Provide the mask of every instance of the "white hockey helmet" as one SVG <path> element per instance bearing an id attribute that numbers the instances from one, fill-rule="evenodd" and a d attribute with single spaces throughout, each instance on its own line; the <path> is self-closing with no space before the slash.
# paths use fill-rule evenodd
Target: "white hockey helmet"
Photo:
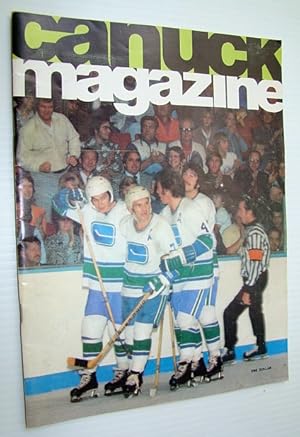
<path id="1" fill-rule="evenodd" d="M 110 195 L 110 199 L 112 203 L 114 200 L 113 191 L 110 181 L 105 178 L 101 176 L 93 176 L 93 177 L 89 179 L 86 185 L 85 192 L 88 200 L 92 205 L 92 197 L 108 192 Z"/>
<path id="2" fill-rule="evenodd" d="M 150 203 L 151 201 L 151 197 L 150 193 L 145 187 L 138 185 L 136 186 L 132 186 L 128 191 L 125 196 L 125 202 L 128 209 L 130 212 L 132 209 L 133 203 L 138 200 L 145 198 L 148 198 Z"/>

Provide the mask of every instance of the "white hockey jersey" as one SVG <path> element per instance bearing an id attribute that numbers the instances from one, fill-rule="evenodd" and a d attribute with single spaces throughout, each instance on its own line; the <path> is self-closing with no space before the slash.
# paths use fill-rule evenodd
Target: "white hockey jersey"
<path id="1" fill-rule="evenodd" d="M 216 211 L 215 206 L 213 202 L 209 197 L 202 193 L 198 193 L 196 197 L 192 199 L 195 203 L 196 201 L 200 207 L 203 217 L 207 221 L 209 228 L 210 232 L 212 232 L 214 237 L 214 276 L 219 278 L 219 267 L 217 253 L 216 248 L 217 242 L 214 233 L 214 228 L 216 221 Z"/>
<path id="2" fill-rule="evenodd" d="M 120 222 L 125 216 L 130 215 L 124 202 L 120 201 L 106 214 L 100 213 L 88 203 L 81 211 L 84 222 L 84 227 L 87 233 L 84 242 L 84 257 L 83 272 L 84 286 L 94 290 L 100 290 L 100 286 L 86 238 L 87 237 L 89 240 L 96 259 L 97 265 L 107 292 L 120 292 L 122 287 L 124 266 L 126 250 L 126 242 L 124 237 L 120 232 Z M 67 216 L 76 221 L 80 222 L 79 216 L 77 210 L 68 209 Z"/>
<path id="3" fill-rule="evenodd" d="M 193 244 L 199 236 L 206 234 L 210 234 L 213 240 L 212 232 L 209 230 L 207 222 L 204 218 L 198 203 L 188 198 L 183 198 L 174 213 L 168 205 L 161 211 L 161 215 L 166 218 L 171 225 L 175 236 L 177 245 L 183 247 Z M 198 256 L 193 264 L 184 266 L 180 273 L 182 277 L 174 283 L 173 288 L 174 292 L 179 291 L 201 289 L 212 286 L 214 271 L 213 264 L 213 247 L 201 255 Z"/>
<path id="4" fill-rule="evenodd" d="M 121 223 L 121 231 L 127 241 L 127 249 L 124 273 L 123 296 L 138 297 L 142 295 L 142 289 L 149 281 L 153 277 L 161 273 L 160 266 L 161 256 L 166 254 L 175 249 L 176 245 L 176 241 L 174 235 L 170 226 L 164 218 L 154 214 L 148 226 L 142 231 L 135 229 L 133 216 L 125 217 Z"/>

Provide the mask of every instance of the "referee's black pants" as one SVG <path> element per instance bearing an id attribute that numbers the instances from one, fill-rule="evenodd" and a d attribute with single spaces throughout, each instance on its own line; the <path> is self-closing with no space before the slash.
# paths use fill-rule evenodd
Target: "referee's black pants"
<path id="1" fill-rule="evenodd" d="M 247 288 L 250 292 L 250 306 L 244 304 L 241 299 L 242 295 L 246 290 L 242 287 L 238 293 L 224 311 L 223 317 L 224 323 L 225 347 L 230 350 L 233 350 L 238 339 L 237 334 L 237 319 L 242 314 L 245 309 L 249 308 L 249 315 L 253 332 L 257 339 L 256 343 L 258 347 L 263 346 L 265 341 L 265 324 L 262 306 L 263 296 L 263 292 L 266 288 L 268 276 L 268 272 L 266 271 L 261 274 L 256 282 L 253 286 Z"/>

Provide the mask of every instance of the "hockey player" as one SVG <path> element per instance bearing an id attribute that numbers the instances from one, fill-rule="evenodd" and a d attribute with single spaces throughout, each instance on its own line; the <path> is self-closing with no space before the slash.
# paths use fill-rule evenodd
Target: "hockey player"
<path id="1" fill-rule="evenodd" d="M 123 318 L 125 319 L 143 295 L 143 292 L 154 291 L 151 298 L 147 300 L 142 309 L 131 322 L 130 326 L 126 330 L 126 344 L 132 344 L 132 360 L 130 372 L 125 385 L 125 396 L 137 395 L 140 391 L 143 380 L 143 374 L 151 348 L 151 336 L 153 327 L 158 325 L 164 310 L 170 286 L 176 273 L 162 273 L 159 267 L 161 256 L 175 249 L 176 243 L 174 235 L 170 226 L 165 219 L 152 212 L 151 205 L 151 197 L 149 191 L 141 186 L 131 187 L 126 195 L 125 201 L 131 215 L 123 219 L 121 223 L 121 230 L 127 241 L 127 251 L 123 287 L 122 291 L 123 301 Z"/>
<path id="2" fill-rule="evenodd" d="M 93 259 L 93 255 L 100 273 L 116 328 L 122 324 L 121 293 L 126 243 L 119 231 L 119 222 L 125 216 L 129 214 L 124 202 L 114 202 L 112 186 L 108 180 L 100 176 L 95 176 L 88 180 L 85 191 L 87 202 L 80 212 L 84 222 L 84 230 L 87 234 L 84 243 L 84 253 L 83 276 L 84 286 L 89 290 L 82 323 L 82 333 L 83 357 L 93 359 L 102 349 L 103 335 L 107 325 L 110 335 L 115 333 L 106 300 L 100 285 Z M 79 213 L 75 204 L 84 200 L 83 192 L 78 189 L 71 190 L 64 188 L 54 197 L 53 202 L 54 209 L 61 215 L 67 216 L 80 223 Z M 127 376 L 128 361 L 126 348 L 122 339 L 115 342 L 115 350 L 117 365 L 115 376 L 112 382 L 106 384 L 104 393 L 109 394 L 118 389 L 122 390 L 123 384 Z M 71 402 L 79 402 L 83 395 L 92 394 L 98 387 L 95 369 L 81 371 L 81 379 L 79 385 L 71 391 Z"/>
<path id="3" fill-rule="evenodd" d="M 207 370 L 202 357 L 202 347 L 197 350 L 192 362 L 192 372 L 194 377 L 200 377 L 200 380 L 203 379 L 209 380 L 216 375 L 220 378 L 223 376 L 223 372 L 221 356 L 220 331 L 220 327 L 216 313 L 216 304 L 219 276 L 219 271 L 218 260 L 216 250 L 216 242 L 214 238 L 214 279 L 212 288 L 211 288 L 199 319 L 203 332 L 206 344 L 209 354 L 209 360 Z M 207 196 L 200 192 L 200 183 L 202 175 L 202 170 L 191 161 L 184 167 L 182 176 L 185 186 L 185 191 L 186 197 L 190 198 L 200 206 L 203 216 L 208 225 L 208 228 L 213 235 L 214 231 L 216 211 L 213 201 Z"/>
<path id="4" fill-rule="evenodd" d="M 244 360 L 251 360 L 264 357 L 267 351 L 265 340 L 265 323 L 262 305 L 263 297 L 263 293 L 267 285 L 268 273 L 268 267 L 270 256 L 270 247 L 268 237 L 263 227 L 259 222 L 260 215 L 264 212 L 265 207 L 264 203 L 259 200 L 253 200 L 246 194 L 239 203 L 238 211 L 237 213 L 245 228 L 245 235 L 240 237 L 241 274 L 243 281 L 243 285 L 238 293 L 225 309 L 224 314 L 225 344 L 226 352 L 223 356 L 223 362 L 232 362 L 235 358 L 235 352 L 234 348 L 237 341 L 237 319 L 242 314 L 245 309 L 249 308 L 249 315 L 254 335 L 256 336 L 256 347 L 252 350 L 245 352 L 243 356 Z"/>
<path id="5" fill-rule="evenodd" d="M 180 351 L 180 358 L 177 370 L 170 380 L 170 389 L 176 389 L 179 385 L 190 382 L 192 375 L 191 368 L 196 349 L 200 347 L 199 328 L 199 320 L 213 283 L 214 270 L 213 265 L 213 236 L 202 214 L 200 206 L 195 202 L 185 197 L 185 188 L 182 178 L 174 171 L 167 169 L 161 172 L 157 178 L 157 192 L 162 202 L 167 205 L 161 213 L 171 225 L 178 244 L 181 247 L 162 259 L 161 268 L 165 270 L 179 270 L 180 278 L 174 282 L 171 302 L 175 317 L 175 322 L 180 330 L 180 334 L 177 338 Z"/>

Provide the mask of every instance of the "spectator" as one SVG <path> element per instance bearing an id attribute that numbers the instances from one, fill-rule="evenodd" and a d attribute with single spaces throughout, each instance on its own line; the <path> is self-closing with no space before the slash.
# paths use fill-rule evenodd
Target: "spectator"
<path id="1" fill-rule="evenodd" d="M 123 160 L 124 171 L 123 176 L 132 177 L 136 184 L 140 185 L 150 190 L 152 186 L 152 177 L 148 174 L 141 171 L 142 164 L 141 161 L 141 157 L 138 151 L 134 150 L 127 150 L 124 155 Z"/>
<path id="2" fill-rule="evenodd" d="M 22 200 L 22 205 L 20 200 L 17 195 L 16 208 L 16 228 L 17 244 L 28 238 L 36 237 L 40 241 L 41 253 L 41 257 L 40 261 L 42 265 L 46 263 L 46 254 L 43 237 L 40 231 L 37 227 L 30 224 L 32 220 L 31 209 L 31 202 L 29 202 Z"/>
<path id="3" fill-rule="evenodd" d="M 138 151 L 141 157 L 142 164 L 141 165 L 141 170 L 145 173 L 152 176 L 161 171 L 165 164 L 166 158 L 165 154 L 166 152 L 166 144 L 162 142 L 158 141 L 156 134 L 157 133 L 158 123 L 156 118 L 152 116 L 144 116 L 141 120 L 141 133 L 140 137 L 130 145 L 129 144 L 128 149 L 134 149 Z"/>
<path id="4" fill-rule="evenodd" d="M 221 171 L 222 162 L 222 158 L 218 152 L 214 152 L 208 156 L 206 163 L 208 168 L 208 172 L 205 176 L 203 180 L 202 187 L 202 192 L 204 193 L 212 199 L 214 193 L 218 190 L 222 190 L 227 197 L 227 202 L 228 206 L 234 203 L 236 198 L 240 197 L 240 190 L 239 186 L 235 184 L 231 177 L 227 175 L 223 175 Z"/>
<path id="5" fill-rule="evenodd" d="M 88 112 L 81 108 L 80 104 L 78 100 L 66 100 L 65 103 L 65 109 L 64 113 L 79 134 L 81 143 L 87 141 L 90 136 L 90 118 Z"/>
<path id="6" fill-rule="evenodd" d="M 208 108 L 203 108 L 200 116 L 199 123 L 200 121 L 199 127 L 196 128 L 194 132 L 194 138 L 197 143 L 201 144 L 205 147 L 206 155 L 214 151 L 213 142 L 213 138 L 217 131 L 217 129 L 214 123 L 214 115 L 212 110 Z"/>
<path id="7" fill-rule="evenodd" d="M 98 153 L 95 149 L 83 148 L 81 152 L 79 159 L 79 164 L 71 171 L 76 174 L 79 180 L 80 187 L 84 187 L 89 179 L 94 176 L 98 174 L 96 168 L 98 160 Z"/>
<path id="8" fill-rule="evenodd" d="M 286 248 L 286 229 L 285 202 L 285 198 L 283 190 L 279 185 L 276 180 L 272 185 L 270 189 L 269 197 L 269 201 L 271 212 L 272 217 L 273 215 L 272 221 L 275 226 L 282 232 L 282 248 Z M 274 222 L 275 219 L 275 224 Z"/>
<path id="9" fill-rule="evenodd" d="M 119 196 L 120 200 L 125 201 L 125 197 L 130 188 L 134 186 L 138 185 L 132 176 L 124 176 L 120 183 L 119 190 Z"/>
<path id="10" fill-rule="evenodd" d="M 222 132 L 226 134 L 230 143 L 230 151 L 235 153 L 240 162 L 244 162 L 248 155 L 248 148 L 247 144 L 238 132 L 237 123 L 235 112 L 231 110 L 227 110 L 224 119 L 225 123 L 225 127 L 221 129 L 221 133 Z"/>
<path id="11" fill-rule="evenodd" d="M 63 114 L 55 113 L 52 99 L 39 99 L 37 103 L 37 112 L 24 126 L 20 131 L 17 149 L 17 164 L 26 170 L 31 172 L 35 186 L 35 195 L 36 203 L 46 209 L 46 218 L 48 222 L 52 222 L 52 198 L 57 191 L 59 178 L 65 171 L 68 165 L 75 166 L 80 152 L 80 142 L 78 134 L 69 120 Z"/>
<path id="12" fill-rule="evenodd" d="M 278 203 L 273 203 L 271 207 L 271 215 L 272 213 L 271 222 L 271 227 L 273 227 L 277 229 L 281 234 L 281 247 L 280 245 L 281 250 L 286 250 L 286 231 L 284 223 L 285 223 L 284 210 L 282 206 Z"/>
<path id="13" fill-rule="evenodd" d="M 282 128 L 279 129 L 276 124 L 276 114 L 272 113 L 261 109 L 260 114 L 261 125 L 254 130 L 253 134 L 255 143 L 256 142 L 262 143 L 266 144 L 267 148 L 266 152 L 273 153 L 277 154 L 281 141 L 282 132 Z"/>
<path id="14" fill-rule="evenodd" d="M 186 162 L 192 161 L 193 162 L 202 168 L 205 173 L 207 172 L 207 168 L 205 164 L 206 158 L 206 152 L 204 146 L 200 144 L 195 142 L 193 138 L 194 124 L 193 119 L 186 117 L 181 119 L 179 123 L 180 132 L 180 136 L 179 140 L 171 142 L 168 147 L 177 146 L 182 148 L 184 152 Z"/>
<path id="15" fill-rule="evenodd" d="M 216 223 L 217 231 L 222 235 L 226 228 L 227 228 L 232 224 L 231 217 L 226 208 L 225 209 L 225 204 L 224 193 L 221 191 L 216 191 L 213 195 L 213 202 L 215 206 L 216 210 Z"/>
<path id="16" fill-rule="evenodd" d="M 273 159 L 265 169 L 269 177 L 268 181 L 271 187 L 275 187 L 280 188 L 281 192 L 280 196 L 279 191 L 275 191 L 271 194 L 272 198 L 273 196 L 277 197 L 276 194 L 279 195 L 279 197 L 283 197 L 285 193 L 285 164 L 283 160 L 278 163 L 277 159 Z M 282 198 L 280 201 L 281 202 Z"/>
<path id="17" fill-rule="evenodd" d="M 213 145 L 215 150 L 219 153 L 222 158 L 222 162 L 221 171 L 224 175 L 229 175 L 232 179 L 236 170 L 240 167 L 241 163 L 238 159 L 235 153 L 229 151 L 229 141 L 227 136 L 223 133 L 219 132 L 214 136 L 213 141 Z"/>
<path id="18" fill-rule="evenodd" d="M 234 179 L 237 185 L 241 187 L 242 193 L 246 194 L 255 199 L 256 199 L 262 196 L 266 199 L 268 199 L 268 193 L 269 189 L 268 180 L 268 175 L 260 170 L 261 158 L 261 154 L 257 151 L 253 151 L 249 154 L 248 167 L 244 169 L 240 168 L 236 173 Z"/>
<path id="19" fill-rule="evenodd" d="M 248 146 L 248 150 L 251 150 L 254 141 L 253 134 L 254 130 L 261 124 L 259 117 L 257 115 L 257 111 L 248 111 L 244 108 L 240 108 L 236 113 L 237 127 L 238 133 L 244 140 Z"/>
<path id="20" fill-rule="evenodd" d="M 168 144 L 179 139 L 180 138 L 179 125 L 178 119 L 173 117 L 172 114 L 173 109 L 171 103 L 166 103 L 168 104 L 154 106 L 155 115 L 158 123 L 157 134 L 156 134 L 158 141 Z"/>
<path id="21" fill-rule="evenodd" d="M 258 151 L 260 154 L 260 169 L 269 175 L 269 183 L 272 183 L 272 178 L 274 175 L 274 160 L 276 164 L 276 161 L 273 155 L 267 152 L 267 148 L 266 144 L 261 143 L 253 143 L 252 151 Z"/>
<path id="22" fill-rule="evenodd" d="M 215 220 L 216 222 L 214 228 L 214 233 L 216 237 L 217 245 L 217 252 L 220 256 L 226 253 L 226 249 L 223 243 L 223 234 L 226 229 L 232 224 L 230 215 L 225 207 L 224 208 L 225 202 L 225 197 L 224 193 L 220 190 L 221 191 L 216 191 L 213 195 L 213 202 L 215 206 L 216 210 L 216 216 Z"/>
<path id="23" fill-rule="evenodd" d="M 96 150 L 98 154 L 98 160 L 96 168 L 97 172 L 110 181 L 112 185 L 115 198 L 117 199 L 119 194 L 119 184 L 122 177 L 123 169 L 122 156 L 118 145 L 113 143 L 110 141 L 111 127 L 110 121 L 108 117 L 96 118 L 93 123 L 93 128 L 94 136 L 89 139 L 84 145 L 85 148 Z"/>
<path id="24" fill-rule="evenodd" d="M 23 96 L 25 97 L 20 97 L 16 98 L 15 114 L 16 130 L 18 134 L 20 130 L 23 126 L 24 126 L 26 122 L 34 116 L 34 98 L 31 96 Z"/>
<path id="25" fill-rule="evenodd" d="M 276 252 L 280 251 L 282 247 L 281 240 L 282 235 L 280 230 L 274 227 L 273 227 L 269 230 L 268 235 L 270 246 L 270 248 L 272 252 Z"/>
<path id="26" fill-rule="evenodd" d="M 17 247 L 18 259 L 18 263 L 19 267 L 28 268 L 35 267 L 40 265 L 41 257 L 41 242 L 37 237 L 33 236 L 31 237 L 25 237 L 22 241 L 18 243 Z"/>
<path id="27" fill-rule="evenodd" d="M 185 161 L 185 157 L 183 149 L 179 146 L 172 146 L 167 149 L 166 157 L 168 166 L 169 166 L 181 174 L 182 172 Z"/>
<path id="28" fill-rule="evenodd" d="M 129 133 L 132 142 L 136 140 L 136 139 L 141 133 L 141 120 L 143 116 L 154 116 L 154 110 L 152 105 L 150 102 L 148 110 L 144 114 L 140 115 L 126 115 L 121 113 L 117 111 L 112 115 L 111 115 L 110 119 L 114 127 L 118 132 L 123 133 Z M 133 90 L 136 86 L 136 82 L 135 78 L 131 76 L 127 76 L 124 81 L 125 88 L 129 90 Z M 129 105 L 132 102 L 128 102 Z"/>
<path id="29" fill-rule="evenodd" d="M 47 228 L 46 213 L 45 209 L 35 204 L 34 196 L 35 192 L 34 185 L 34 180 L 29 172 L 25 172 L 19 171 L 16 176 L 16 181 L 18 193 L 17 197 L 19 198 L 21 208 L 25 207 L 26 202 L 31 211 L 31 217 L 30 225 L 31 225 L 39 229 L 42 237 L 44 237 L 47 233 Z"/>
<path id="30" fill-rule="evenodd" d="M 270 202 L 271 200 L 271 205 L 275 203 L 276 203 L 282 206 L 284 202 L 284 194 L 282 189 L 277 181 L 273 182 L 270 188 L 269 196 Z"/>
<path id="31" fill-rule="evenodd" d="M 57 215 L 56 220 L 58 227 L 57 233 L 45 239 L 45 245 L 47 256 L 47 264 L 54 265 L 61 265 L 80 264 L 82 261 L 82 246 L 80 237 L 74 232 L 74 222 L 67 217 Z"/>
<path id="32" fill-rule="evenodd" d="M 222 235 L 222 239 L 226 254 L 229 255 L 234 255 L 238 253 L 241 246 L 244 240 L 244 228 L 242 224 L 241 220 L 238 214 L 238 210 L 239 209 L 235 208 L 232 216 L 233 218 L 233 223 L 228 227 L 224 231 Z"/>
<path id="33" fill-rule="evenodd" d="M 80 186 L 80 180 L 79 178 L 74 172 L 70 171 L 65 173 L 64 173 L 59 180 L 59 187 L 62 188 L 67 188 L 72 189 L 81 187 Z"/>

